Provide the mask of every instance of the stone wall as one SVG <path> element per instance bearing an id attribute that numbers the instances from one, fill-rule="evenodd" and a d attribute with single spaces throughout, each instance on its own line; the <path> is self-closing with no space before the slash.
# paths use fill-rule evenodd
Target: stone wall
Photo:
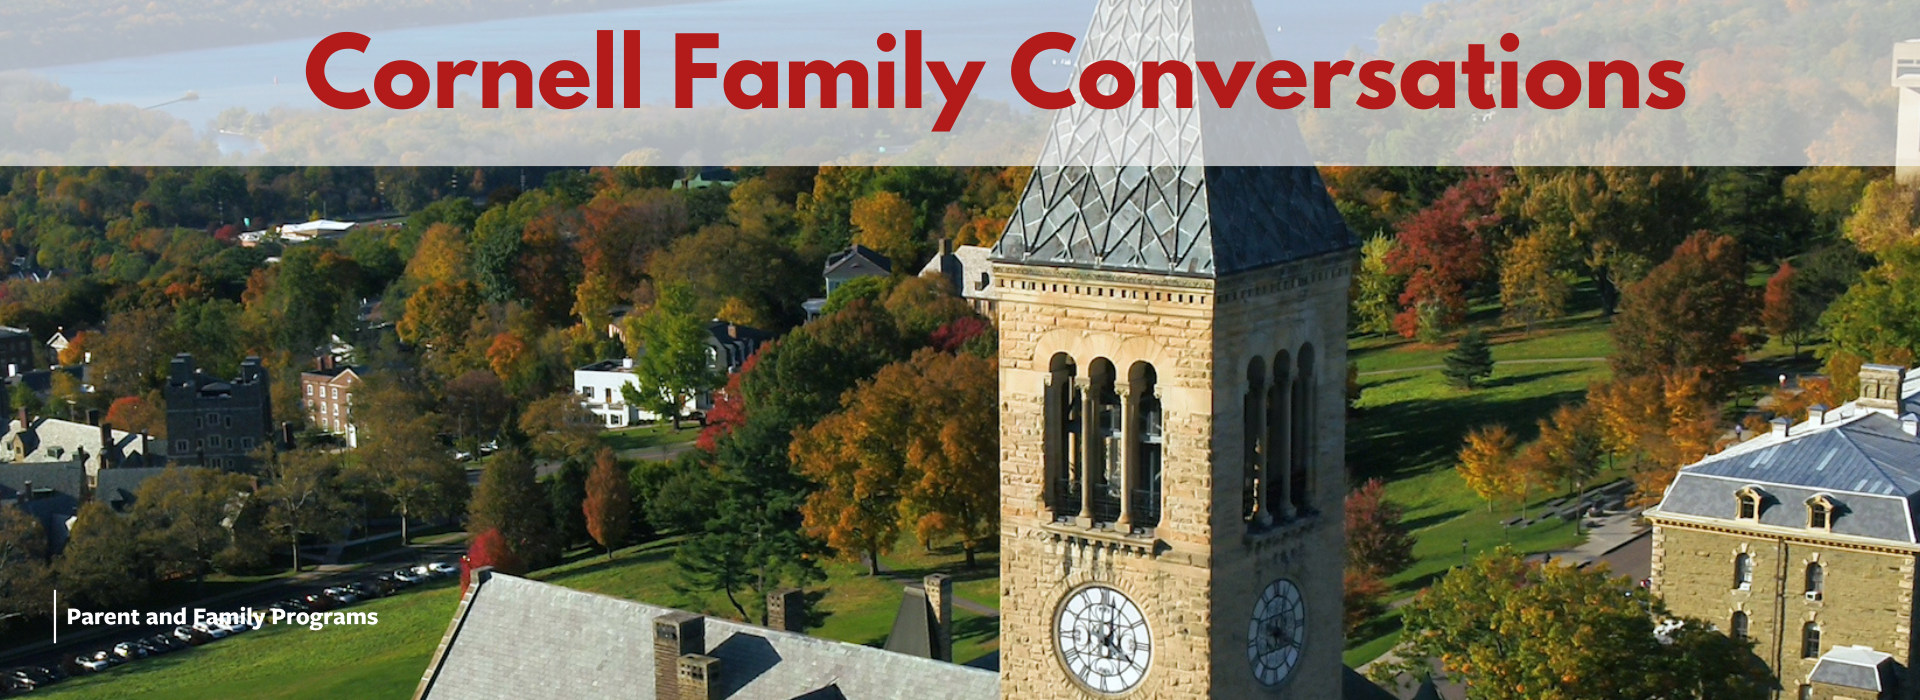
<path id="1" fill-rule="evenodd" d="M 1344 462 L 1345 314 L 1349 257 L 1338 255 L 1219 281 L 1207 279 L 995 264 L 1000 349 L 1002 550 L 1001 691 L 1004 698 L 1045 700 L 1095 697 L 1070 680 L 1060 661 L 1052 631 L 1059 604 L 1072 591 L 1091 582 L 1112 586 L 1132 597 L 1149 620 L 1155 651 L 1147 676 L 1129 698 L 1338 698 L 1341 643 L 1342 498 L 1346 489 Z M 1052 524 L 1044 499 L 1043 391 L 1054 354 L 1067 352 L 1084 371 L 1096 357 L 1111 360 L 1123 378 L 1136 360 L 1153 364 L 1165 418 L 1163 520 L 1149 537 Z M 1318 514 L 1250 538 L 1240 518 L 1244 372 L 1248 357 L 1298 349 L 1307 343 L 1316 348 L 1314 473 L 1311 499 Z M 1281 575 L 1294 580 L 1308 601 L 1309 639 L 1301 667 L 1277 690 L 1257 686 L 1247 660 L 1247 622 L 1262 589 Z"/>
<path id="2" fill-rule="evenodd" d="M 1915 559 L 1914 554 L 1805 537 L 1787 537 L 1732 528 L 1710 529 L 1656 519 L 1652 576 L 1654 590 L 1675 614 L 1700 618 L 1727 630 L 1734 611 L 1746 611 L 1757 654 L 1777 671 L 1785 697 L 1792 697 L 1811 672 L 1816 659 L 1801 657 L 1803 624 L 1816 621 L 1821 630 L 1820 653 L 1841 645 L 1867 646 L 1893 655 L 1905 666 L 1910 667 Z M 1748 590 L 1735 589 L 1734 560 L 1739 552 L 1747 552 L 1754 561 L 1752 583 Z M 1817 561 L 1824 567 L 1824 591 L 1817 601 L 1806 597 L 1806 566 Z"/>

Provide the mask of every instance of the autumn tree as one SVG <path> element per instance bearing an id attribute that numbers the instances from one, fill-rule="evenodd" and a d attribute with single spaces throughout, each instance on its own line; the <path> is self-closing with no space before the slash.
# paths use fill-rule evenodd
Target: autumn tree
<path id="1" fill-rule="evenodd" d="M 73 336 L 66 347 L 60 349 L 56 355 L 56 361 L 63 366 L 72 366 L 85 363 L 89 358 L 89 347 L 95 333 L 90 331 L 84 331 Z M 25 367 L 20 370 L 25 371 Z"/>
<path id="2" fill-rule="evenodd" d="M 485 469 L 469 504 L 468 531 L 477 535 L 496 529 L 505 539 L 506 547 L 520 561 L 531 567 L 538 568 L 552 561 L 558 553 L 545 496 L 539 484 L 533 462 L 518 449 L 507 449 L 495 454 Z"/>
<path id="3" fill-rule="evenodd" d="M 582 402 L 580 397 L 569 392 L 558 392 L 529 403 L 519 418 L 518 427 L 529 440 L 534 454 L 544 459 L 560 461 L 583 456 L 592 451 L 596 444 L 602 422 Z"/>
<path id="4" fill-rule="evenodd" d="M 405 342 L 441 352 L 450 352 L 461 343 L 465 333 L 471 326 L 480 302 L 478 293 L 473 284 L 464 280 L 432 282 L 419 289 L 406 301 L 404 314 L 396 327 L 399 337 Z"/>
<path id="5" fill-rule="evenodd" d="M 1365 334 L 1384 334 L 1394 331 L 1393 323 L 1402 281 L 1399 275 L 1394 274 L 1389 266 L 1388 259 L 1395 245 L 1395 239 L 1387 235 L 1377 235 L 1367 239 L 1363 245 L 1353 287 L 1353 322 L 1356 331 Z"/>
<path id="6" fill-rule="evenodd" d="M 663 416 L 670 416 L 676 429 L 696 398 L 722 385 L 726 378 L 711 365 L 707 341 L 712 340 L 705 319 L 694 312 L 692 294 L 683 284 L 665 284 L 653 308 L 629 322 L 629 332 L 636 382 L 622 387 L 626 400 Z"/>
<path id="7" fill-rule="evenodd" d="M 1563 484 L 1569 491 L 1591 479 L 1600 469 L 1599 463 L 1606 450 L 1596 411 L 1586 404 L 1567 404 L 1556 408 L 1551 415 L 1538 421 L 1538 439 L 1522 451 L 1521 459 L 1544 481 Z"/>
<path id="8" fill-rule="evenodd" d="M 1349 567 L 1343 573 L 1343 632 L 1350 637 L 1365 623 L 1387 612 L 1391 588 L 1379 577 L 1366 570 Z"/>
<path id="9" fill-rule="evenodd" d="M 466 279 L 471 265 L 471 254 L 467 232 L 458 226 L 445 223 L 435 223 L 427 228 L 421 236 L 414 253 L 406 264 L 405 277 L 419 285 L 438 283 L 451 283 Z"/>
<path id="10" fill-rule="evenodd" d="M 852 202 L 850 220 L 854 229 L 853 242 L 874 250 L 890 259 L 896 272 L 906 270 L 917 261 L 921 243 L 915 224 L 916 213 L 912 204 L 894 192 L 880 190 Z"/>
<path id="11" fill-rule="evenodd" d="M 1763 294 L 1760 321 L 1767 332 L 1790 343 L 1796 356 L 1811 330 L 1816 317 L 1806 312 L 1799 304 L 1803 299 L 1794 289 L 1796 271 L 1790 262 L 1783 261 L 1777 271 L 1768 279 Z"/>
<path id="12" fill-rule="evenodd" d="M 118 428 L 145 434 L 159 440 L 166 439 L 166 423 L 164 410 L 156 406 L 157 394 L 150 393 L 146 396 L 128 396 L 115 399 L 109 406 L 104 421 Z"/>
<path id="13" fill-rule="evenodd" d="M 907 474 L 903 435 L 909 428 L 908 402 L 912 398 L 899 396 L 901 380 L 895 379 L 883 385 L 864 384 L 848 395 L 848 407 L 796 435 L 790 447 L 792 464 L 819 487 L 807 497 L 802 512 L 807 533 L 821 539 L 847 559 L 866 562 L 870 575 L 879 575 L 879 556 L 898 542 L 903 520 L 900 511 Z"/>
<path id="14" fill-rule="evenodd" d="M 462 556 L 460 568 L 462 592 L 466 591 L 471 585 L 473 572 L 488 567 L 501 573 L 514 575 L 523 574 L 528 570 L 525 561 L 519 557 L 509 544 L 506 537 L 497 529 L 488 529 L 474 536 L 470 542 L 467 553 Z"/>
<path id="15" fill-rule="evenodd" d="M 162 577 L 184 576 L 200 581 L 213 569 L 215 558 L 234 541 L 230 525 L 253 492 L 251 482 L 243 475 L 217 470 L 189 467 L 167 469 L 141 483 L 135 497 L 132 517 Z"/>
<path id="16" fill-rule="evenodd" d="M 1530 476 L 1518 468 L 1514 456 L 1517 440 L 1504 425 L 1495 424 L 1474 429 L 1467 436 L 1458 456 L 1457 472 L 1469 488 L 1486 501 L 1491 513 L 1495 503 L 1523 499 L 1528 491 Z"/>
<path id="17" fill-rule="evenodd" d="M 400 519 L 400 543 L 409 543 L 409 519 L 441 520 L 462 512 L 468 493 L 466 474 L 438 440 L 444 421 L 440 415 L 427 410 L 428 400 L 393 380 L 383 379 L 367 382 L 353 393 L 360 445 L 353 451 L 356 459 L 352 472 L 392 503 Z"/>
<path id="18" fill-rule="evenodd" d="M 1920 186 L 1902 184 L 1892 178 L 1882 178 L 1866 186 L 1845 225 L 1845 236 L 1862 250 L 1877 255 L 1901 246 L 1912 244 L 1915 238 L 1920 236 Z"/>
<path id="19" fill-rule="evenodd" d="M 1479 329 L 1473 328 L 1464 333 L 1455 347 L 1444 359 L 1443 375 L 1455 386 L 1471 390 L 1481 381 L 1491 376 L 1494 369 L 1494 362 L 1488 342 Z"/>
<path id="20" fill-rule="evenodd" d="M 1396 245 L 1385 256 L 1390 271 L 1407 279 L 1399 300 L 1402 310 L 1395 318 L 1394 327 L 1405 337 L 1413 337 L 1419 332 L 1421 308 L 1433 308 L 1439 323 L 1449 327 L 1464 320 L 1470 288 L 1489 274 L 1492 264 L 1490 238 L 1504 222 L 1496 206 L 1509 177 L 1500 169 L 1482 169 L 1450 188 L 1428 207 L 1400 222 Z"/>
<path id="21" fill-rule="evenodd" d="M 1529 230 L 1564 237 L 1583 253 L 1581 262 L 1597 284 L 1603 311 L 1611 316 L 1616 310 L 1620 290 L 1639 279 L 1653 264 L 1663 258 L 1689 234 L 1700 228 L 1701 217 L 1708 209 L 1693 171 L 1687 168 L 1551 167 L 1517 169 L 1519 184 L 1510 203 Z"/>
<path id="22" fill-rule="evenodd" d="M 101 393 L 116 397 L 142 395 L 149 390 L 158 388 L 170 355 L 163 343 L 168 322 L 168 311 L 158 308 L 142 308 L 124 311 L 110 316 L 105 328 L 92 343 L 93 360 L 89 367 L 90 381 Z"/>
<path id="23" fill-rule="evenodd" d="M 51 612 L 50 601 L 46 593 L 54 588 L 53 572 L 47 558 L 48 539 L 46 529 L 38 519 L 20 508 L 0 507 L 0 609 L 33 617 L 45 616 Z"/>
<path id="24" fill-rule="evenodd" d="M 1385 578 L 1400 573 L 1412 562 L 1414 540 L 1404 524 L 1405 510 L 1401 505 L 1388 499 L 1384 482 L 1377 478 L 1369 480 L 1348 494 L 1345 501 L 1345 518 L 1347 538 L 1347 566 L 1375 579 Z"/>
<path id="25" fill-rule="evenodd" d="M 614 550 L 625 543 L 629 528 L 633 498 L 628 475 L 619 468 L 619 464 L 610 448 L 603 448 L 596 454 L 595 463 L 586 483 L 587 496 L 582 505 L 586 520 L 586 526 L 591 537 L 607 551 L 610 560 Z"/>
<path id="26" fill-rule="evenodd" d="M 799 322 L 803 317 L 797 302 L 818 290 L 818 267 L 808 265 L 785 241 L 769 230 L 721 224 L 701 228 L 693 235 L 678 238 L 648 260 L 646 270 L 657 287 L 669 284 L 683 285 L 691 313 L 703 321 L 720 316 L 720 309 L 731 306 L 730 316 L 745 317 L 749 326 L 777 330 Z"/>
<path id="27" fill-rule="evenodd" d="M 1452 571 L 1401 610 L 1405 630 L 1399 663 L 1378 670 L 1376 677 L 1421 670 L 1436 660 L 1450 681 L 1468 684 L 1479 698 L 1490 700 L 1669 700 L 1673 698 L 1759 700 L 1770 696 L 1776 679 L 1753 653 L 1753 641 L 1732 640 L 1703 621 L 1673 618 L 1645 588 L 1605 570 L 1530 561 L 1505 548 L 1478 557 L 1469 565 Z"/>
<path id="28" fill-rule="evenodd" d="M 483 439 L 495 436 L 504 428 L 512 410 L 512 404 L 501 381 L 488 370 L 472 370 L 455 377 L 444 386 L 440 410 L 449 420 L 451 433 L 471 448 Z"/>
<path id="29" fill-rule="evenodd" d="M 1602 443 L 1610 453 L 1631 458 L 1632 477 L 1638 488 L 1637 501 L 1656 502 L 1679 468 L 1698 460 L 1716 447 L 1725 426 L 1704 377 L 1697 370 L 1656 377 L 1622 377 L 1589 388 L 1589 404 L 1597 412 Z"/>
<path id="30" fill-rule="evenodd" d="M 71 528 L 66 545 L 55 566 L 57 579 L 66 599 L 96 608 L 113 608 L 140 600 L 146 595 L 148 583 L 145 553 L 140 543 L 138 529 L 133 521 L 120 515 L 104 502 L 95 500 L 82 505 Z"/>
<path id="31" fill-rule="evenodd" d="M 300 545 L 302 536 L 330 537 L 338 535 L 350 521 L 352 505 L 346 498 L 341 485 L 341 467 L 338 456 L 320 452 L 301 450 L 276 454 L 270 464 L 269 482 L 256 496 L 268 505 L 267 519 L 269 527 L 284 534 L 292 555 L 293 571 L 297 573 L 301 568 Z"/>
<path id="32" fill-rule="evenodd" d="M 1827 361 L 1827 374 L 1834 379 L 1841 395 L 1853 395 L 1856 391 L 1858 365 L 1863 362 L 1908 363 L 1920 349 L 1920 242 L 1889 246 L 1879 254 L 1880 263 L 1862 275 L 1859 281 L 1831 305 L 1821 317 L 1821 324 L 1831 344 L 1821 352 Z"/>
<path id="33" fill-rule="evenodd" d="M 1501 301 L 1508 319 L 1522 323 L 1530 333 L 1536 322 L 1559 319 L 1565 316 L 1575 281 L 1575 275 L 1566 267 L 1571 242 L 1550 231 L 1539 231 L 1519 238 L 1500 257 L 1499 273 Z"/>
<path id="34" fill-rule="evenodd" d="M 1749 339 L 1741 332 L 1752 296 L 1745 282 L 1746 266 L 1738 244 L 1733 237 L 1703 233 L 1692 236 L 1674 250 L 1673 256 L 1651 270 L 1645 278 L 1627 288 L 1611 331 L 1616 347 L 1611 363 L 1617 376 L 1658 376 L 1686 370 L 1699 370 L 1713 396 L 1719 396 L 1729 389 Z"/>

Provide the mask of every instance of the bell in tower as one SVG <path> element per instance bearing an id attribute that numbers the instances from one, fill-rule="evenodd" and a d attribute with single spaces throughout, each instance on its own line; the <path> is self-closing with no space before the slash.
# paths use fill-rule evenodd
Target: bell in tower
<path id="1" fill-rule="evenodd" d="M 1112 110 L 1080 104 L 1058 111 L 1031 180 L 992 257 L 999 299 L 1002 483 L 1002 696 L 1008 698 L 1337 698 L 1341 693 L 1345 346 L 1348 278 L 1356 243 L 1311 164 L 1289 114 L 1250 98 L 1229 109 L 1212 103 L 1201 90 L 1192 108 L 1142 106 L 1140 98 Z M 1136 68 L 1152 61 L 1268 63 L 1268 49 L 1248 0 L 1103 0 L 1078 51 L 1077 72 L 1106 60 Z M 1163 95 L 1179 87 L 1168 77 Z"/>

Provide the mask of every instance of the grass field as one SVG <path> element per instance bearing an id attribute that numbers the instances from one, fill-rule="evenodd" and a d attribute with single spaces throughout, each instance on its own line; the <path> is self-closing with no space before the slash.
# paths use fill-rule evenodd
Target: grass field
<path id="1" fill-rule="evenodd" d="M 682 429 L 677 431 L 668 423 L 606 431 L 600 434 L 602 442 L 617 451 L 636 449 L 691 442 L 698 438 L 700 427 L 697 422 L 687 422 Z"/>
<path id="2" fill-rule="evenodd" d="M 1526 528 L 1509 528 L 1501 524 L 1518 514 L 1511 506 L 1490 511 L 1454 472 L 1455 456 L 1466 433 L 1478 426 L 1502 422 L 1527 441 L 1536 433 L 1535 422 L 1561 404 L 1581 401 L 1588 386 L 1609 376 L 1607 364 L 1590 360 L 1613 351 L 1605 324 L 1595 310 L 1522 333 L 1517 328 L 1489 335 L 1496 362 L 1526 361 L 1498 366 L 1489 382 L 1472 391 L 1451 387 L 1438 370 L 1451 346 L 1427 346 L 1391 338 L 1356 339 L 1349 356 L 1359 372 L 1362 394 L 1348 428 L 1348 466 L 1356 481 L 1377 477 L 1387 481 L 1389 498 L 1409 509 L 1406 521 L 1416 536 L 1415 560 L 1410 568 L 1389 581 L 1402 596 L 1417 591 L 1461 561 L 1463 552 L 1476 553 L 1506 544 L 1526 553 L 1561 550 L 1579 542 L 1574 525 L 1554 519 Z M 1347 664 L 1359 665 L 1391 649 L 1398 639 L 1398 613 L 1390 613 L 1362 627 L 1348 641 Z M 1529 504 L 1537 514 L 1540 503 L 1558 495 L 1541 492 Z"/>
<path id="3" fill-rule="evenodd" d="M 378 626 L 340 626 L 315 632 L 301 628 L 275 627 L 61 684 L 35 696 L 65 700 L 208 700 L 234 698 L 269 700 L 403 700 L 412 694 L 459 601 L 457 584 L 445 582 L 356 606 L 354 610 L 380 613 Z M 533 574 L 533 578 L 576 589 L 731 618 L 739 617 L 722 595 L 680 592 L 671 583 L 679 578 L 671 562 L 671 540 L 624 549 L 612 559 L 586 552 L 570 563 Z M 861 566 L 837 562 L 826 564 L 829 581 L 809 588 L 818 592 L 812 635 L 861 644 L 884 645 L 903 594 L 900 586 L 887 577 L 869 577 Z M 955 656 L 965 663 L 998 649 L 997 619 L 956 610 Z M 997 561 L 988 553 L 975 571 L 957 571 L 961 597 L 997 604 Z M 908 562 L 939 567 L 958 561 L 958 555 L 944 550 L 931 556 L 917 552 L 903 557 L 896 570 L 906 576 Z M 983 600 L 976 590 L 993 591 L 991 600 Z"/>

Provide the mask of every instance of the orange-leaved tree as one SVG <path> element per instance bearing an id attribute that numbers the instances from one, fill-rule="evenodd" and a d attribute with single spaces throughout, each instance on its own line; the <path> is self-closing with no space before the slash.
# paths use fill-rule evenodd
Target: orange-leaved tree
<path id="1" fill-rule="evenodd" d="M 628 533 L 632 503 L 631 485 L 627 475 L 620 470 L 618 462 L 611 448 L 602 448 L 596 455 L 595 464 L 589 475 L 586 485 L 586 497 L 582 505 L 589 535 L 607 551 L 610 560 L 613 555 L 613 550 L 624 543 Z"/>
<path id="2" fill-rule="evenodd" d="M 1486 501 L 1491 513 L 1496 502 L 1523 499 L 1528 489 L 1531 475 L 1524 473 L 1514 455 L 1517 440 L 1504 425 L 1495 424 L 1474 429 L 1467 436 L 1458 456 L 1459 462 L 1456 469 L 1469 488 Z"/>

